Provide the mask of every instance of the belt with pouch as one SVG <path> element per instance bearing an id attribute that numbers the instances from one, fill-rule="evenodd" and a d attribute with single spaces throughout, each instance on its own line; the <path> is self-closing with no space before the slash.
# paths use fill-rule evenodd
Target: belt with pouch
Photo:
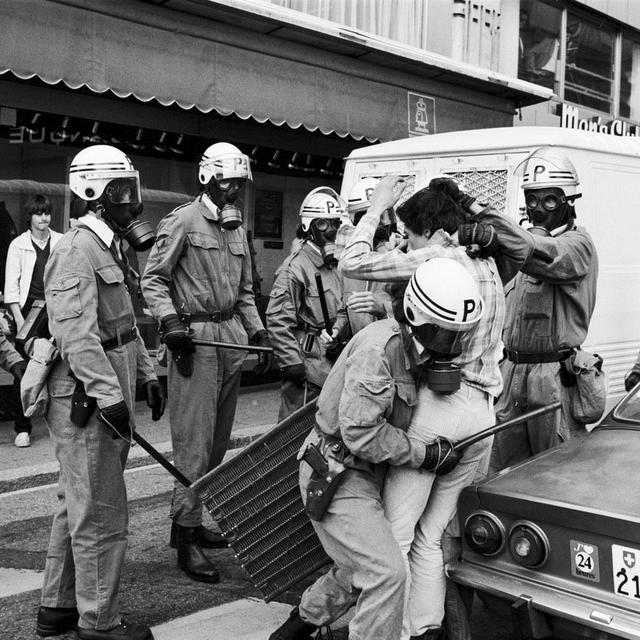
<path id="1" fill-rule="evenodd" d="M 568 348 L 555 351 L 548 352 L 528 353 L 505 350 L 505 357 L 512 362 L 519 364 L 548 363 L 551 362 L 560 362 L 572 354 L 572 348 Z"/>
<path id="2" fill-rule="evenodd" d="M 207 312 L 203 312 L 189 313 L 183 312 L 179 314 L 179 318 L 183 323 L 188 324 L 202 322 L 211 322 L 218 323 L 232 319 L 235 314 L 234 308 L 227 308 L 229 309 L 218 310 Z"/>
<path id="3" fill-rule="evenodd" d="M 111 350 L 120 346 L 125 345 L 137 339 L 138 337 L 138 331 L 136 326 L 122 331 L 112 338 L 106 340 L 101 343 L 102 347 L 105 351 Z"/>

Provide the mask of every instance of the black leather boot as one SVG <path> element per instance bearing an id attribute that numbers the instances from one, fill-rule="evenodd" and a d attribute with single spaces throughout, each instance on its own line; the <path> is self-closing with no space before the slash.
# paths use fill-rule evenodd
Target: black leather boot
<path id="1" fill-rule="evenodd" d="M 445 640 L 445 631 L 443 627 L 439 627 L 437 628 L 432 628 L 428 629 L 419 636 L 411 636 L 411 640 Z"/>
<path id="2" fill-rule="evenodd" d="M 289 618 L 277 629 L 269 636 L 269 640 L 311 640 L 313 633 L 319 628 L 311 623 L 306 622 L 300 617 L 298 607 L 295 607 L 290 613 Z"/>
<path id="3" fill-rule="evenodd" d="M 199 546 L 202 548 L 227 548 L 228 546 L 227 542 L 221 533 L 215 532 L 201 525 L 196 527 Z M 177 548 L 176 535 L 176 523 L 174 519 L 172 522 L 170 537 L 170 548 Z"/>
<path id="4" fill-rule="evenodd" d="M 56 636 L 76 628 L 79 617 L 77 607 L 70 608 L 50 607 L 40 606 L 37 615 L 36 633 L 41 637 Z"/>
<path id="5" fill-rule="evenodd" d="M 122 619 L 120 624 L 113 628 L 108 630 L 95 630 L 78 627 L 76 633 L 78 640 L 154 640 L 153 634 L 148 626 L 144 625 L 129 623 Z"/>
<path id="6" fill-rule="evenodd" d="M 176 523 L 175 526 L 175 540 L 177 552 L 177 559 L 178 567 L 184 571 L 189 577 L 195 580 L 210 583 L 215 583 L 219 582 L 220 577 L 216 568 L 204 554 L 198 540 L 197 527 L 183 527 Z"/>

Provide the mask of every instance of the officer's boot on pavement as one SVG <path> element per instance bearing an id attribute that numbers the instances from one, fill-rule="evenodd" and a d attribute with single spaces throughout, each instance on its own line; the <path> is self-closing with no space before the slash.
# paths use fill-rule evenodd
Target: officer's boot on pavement
<path id="1" fill-rule="evenodd" d="M 445 640 L 445 631 L 443 627 L 439 627 L 435 628 L 430 628 L 418 636 L 411 636 L 410 640 Z"/>
<path id="2" fill-rule="evenodd" d="M 319 628 L 311 623 L 306 622 L 300 617 L 298 607 L 295 607 L 290 613 L 289 618 L 277 629 L 269 636 L 269 640 L 311 640 L 313 633 Z"/>
<path id="3" fill-rule="evenodd" d="M 79 617 L 77 608 L 48 607 L 40 606 L 37 615 L 36 632 L 39 636 L 44 637 L 61 635 L 76 628 Z"/>
<path id="4" fill-rule="evenodd" d="M 227 548 L 228 546 L 227 542 L 222 534 L 211 530 L 201 525 L 197 527 L 196 526 L 199 545 L 202 548 Z M 176 533 L 177 522 L 173 519 L 172 523 L 170 537 L 170 548 L 177 548 Z"/>
<path id="5" fill-rule="evenodd" d="M 154 640 L 153 634 L 148 626 L 144 625 L 128 623 L 123 619 L 118 626 L 108 630 L 95 630 L 78 627 L 76 633 L 78 640 Z"/>
<path id="6" fill-rule="evenodd" d="M 199 540 L 197 527 L 184 527 L 176 523 L 175 526 L 175 540 L 177 552 L 177 561 L 179 568 L 183 570 L 189 577 L 195 580 L 210 583 L 215 583 L 219 582 L 220 577 L 216 568 L 204 554 L 200 545 Z"/>

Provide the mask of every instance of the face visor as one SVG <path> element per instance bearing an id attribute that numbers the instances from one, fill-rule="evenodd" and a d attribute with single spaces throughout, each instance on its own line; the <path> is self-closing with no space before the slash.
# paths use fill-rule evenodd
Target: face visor
<path id="1" fill-rule="evenodd" d="M 115 205 L 130 204 L 136 204 L 142 202 L 139 180 L 137 177 L 129 177 L 125 178 L 117 178 L 110 181 L 104 189 L 104 196 L 110 203 Z"/>

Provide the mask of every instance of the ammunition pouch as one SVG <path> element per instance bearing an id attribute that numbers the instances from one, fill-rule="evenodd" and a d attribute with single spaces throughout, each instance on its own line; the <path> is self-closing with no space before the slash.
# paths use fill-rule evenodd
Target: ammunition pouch
<path id="1" fill-rule="evenodd" d="M 79 428 L 84 428 L 89 421 L 95 410 L 97 403 L 97 399 L 87 395 L 83 383 L 70 373 L 71 377 L 75 380 L 76 386 L 71 399 L 71 403 L 70 418 L 71 422 Z"/>
<path id="2" fill-rule="evenodd" d="M 322 448 L 327 451 L 326 458 L 317 446 L 311 443 L 307 447 L 302 458 L 313 470 L 307 487 L 306 494 L 305 512 L 311 520 L 320 521 L 326 512 L 337 489 L 342 481 L 346 468 L 343 462 L 345 449 L 338 440 L 337 443 Z"/>

